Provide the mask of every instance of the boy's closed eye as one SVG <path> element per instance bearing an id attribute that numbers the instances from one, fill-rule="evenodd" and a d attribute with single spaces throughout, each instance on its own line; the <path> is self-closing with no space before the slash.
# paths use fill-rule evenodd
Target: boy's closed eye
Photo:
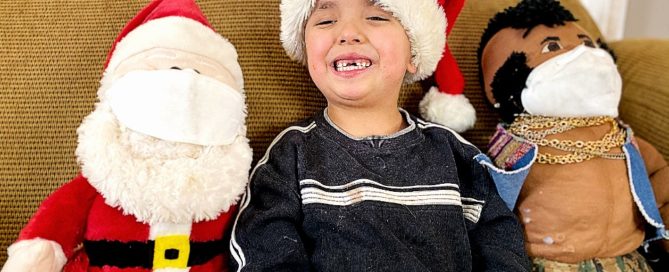
<path id="1" fill-rule="evenodd" d="M 315 25 L 316 26 L 322 26 L 334 24 L 337 21 L 335 20 L 326 19 L 322 20 L 318 20 Z"/>
<path id="2" fill-rule="evenodd" d="M 366 18 L 368 19 L 366 20 L 377 21 L 389 21 L 391 20 L 387 18 L 382 16 L 371 16 Z"/>

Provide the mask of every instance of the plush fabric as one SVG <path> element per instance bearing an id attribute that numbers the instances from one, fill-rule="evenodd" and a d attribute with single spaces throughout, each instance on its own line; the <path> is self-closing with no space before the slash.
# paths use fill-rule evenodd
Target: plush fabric
<path id="1" fill-rule="evenodd" d="M 106 55 L 112 43 L 123 27 L 149 0 L 24 1 L 0 1 L 0 64 L 0 263 L 4 263 L 7 249 L 42 200 L 57 187 L 74 177 L 79 170 L 74 155 L 77 137 L 75 131 L 83 118 L 92 111 Z M 288 58 L 279 41 L 279 0 L 199 0 L 199 4 L 214 28 L 236 46 L 243 73 L 249 113 L 247 121 L 248 133 L 257 161 L 275 135 L 290 124 L 313 114 L 325 105 L 325 100 L 310 80 L 304 67 Z M 624 83 L 621 116 L 634 128 L 637 135 L 646 139 L 658 148 L 665 158 L 669 159 L 669 81 L 665 74 L 669 65 L 669 41 L 625 41 L 611 44 L 617 52 Z M 449 45 L 465 76 L 465 94 L 477 110 L 477 121 L 475 127 L 462 135 L 482 149 L 494 132 L 498 117 L 485 102 L 478 83 L 476 53 L 480 36 L 489 18 L 498 11 L 514 4 L 515 0 L 468 0 L 449 38 Z M 418 103 L 425 93 L 417 83 L 404 87 L 400 97 L 400 105 L 412 113 L 418 114 Z M 563 0 L 564 5 L 571 10 L 589 32 L 599 37 L 599 31 L 577 0 Z"/>

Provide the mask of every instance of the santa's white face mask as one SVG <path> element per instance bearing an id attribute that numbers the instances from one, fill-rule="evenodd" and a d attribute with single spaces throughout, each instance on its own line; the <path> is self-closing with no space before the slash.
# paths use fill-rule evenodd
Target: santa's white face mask
<path id="1" fill-rule="evenodd" d="M 535 115 L 566 117 L 618 116 L 618 105 L 620 101 L 622 85 L 621 78 L 616 66 L 610 54 L 602 49 L 588 47 L 583 44 L 574 49 L 548 60 L 534 68 L 528 77 L 525 88 L 521 95 L 522 104 L 528 113 Z"/>
<path id="2" fill-rule="evenodd" d="M 202 145 L 226 145 L 232 143 L 235 138 L 242 130 L 246 114 L 243 94 L 227 85 L 212 78 L 192 72 L 177 70 L 164 70 L 146 71 L 140 70 L 130 72 L 115 80 L 103 99 L 109 101 L 112 111 L 121 124 L 132 130 L 164 140 Z"/>

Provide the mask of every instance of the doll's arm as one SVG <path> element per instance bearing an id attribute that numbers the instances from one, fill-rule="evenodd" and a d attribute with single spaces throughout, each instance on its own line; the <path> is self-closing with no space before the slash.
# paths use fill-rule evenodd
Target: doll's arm
<path id="1" fill-rule="evenodd" d="M 46 199 L 42 203 L 28 223 L 20 233 L 17 242 L 8 248 L 8 259 L 2 271 L 60 271 L 68 258 L 72 256 L 74 250 L 83 239 L 85 224 L 91 203 L 97 194 L 95 190 L 82 176 L 79 176 L 55 191 Z"/>
<path id="2" fill-rule="evenodd" d="M 669 224 L 669 166 L 657 149 L 646 141 L 638 137 L 636 137 L 640 152 L 644 160 L 645 166 L 652 185 L 658 207 L 665 225 Z M 669 240 L 664 240 L 662 243 L 665 251 L 669 252 Z"/>

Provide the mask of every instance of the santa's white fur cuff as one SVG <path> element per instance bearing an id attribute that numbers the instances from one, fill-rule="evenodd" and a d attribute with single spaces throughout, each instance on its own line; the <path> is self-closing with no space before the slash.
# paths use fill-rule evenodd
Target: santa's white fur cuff
<path id="1" fill-rule="evenodd" d="M 7 249 L 8 257 L 7 261 L 3 267 L 2 272 L 24 271 L 31 272 L 55 272 L 60 271 L 66 263 L 67 259 L 60 245 L 54 241 L 39 238 L 22 240 L 13 244 Z"/>

